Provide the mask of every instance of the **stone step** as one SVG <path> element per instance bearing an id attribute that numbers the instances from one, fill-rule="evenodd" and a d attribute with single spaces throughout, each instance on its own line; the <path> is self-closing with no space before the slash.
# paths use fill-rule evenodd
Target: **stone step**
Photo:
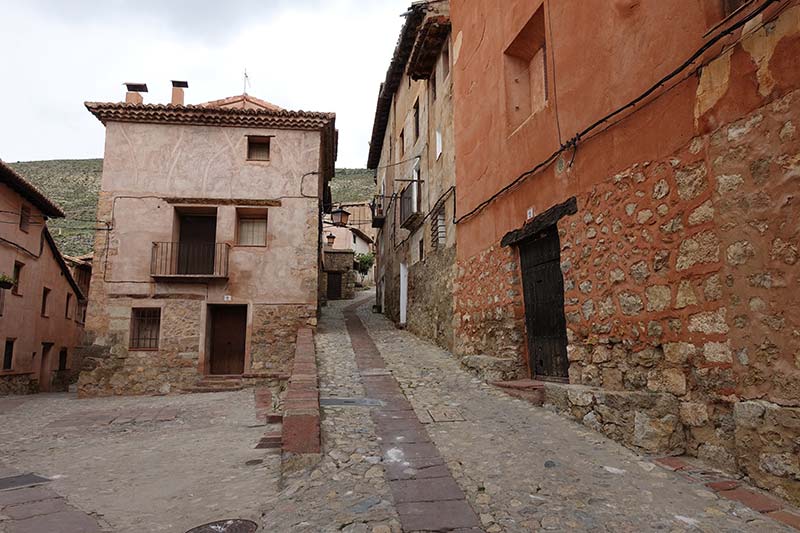
<path id="1" fill-rule="evenodd" d="M 225 392 L 238 391 L 244 388 L 241 384 L 239 385 L 234 385 L 222 387 L 223 386 L 203 386 L 199 385 L 188 387 L 182 389 L 183 392 L 192 393 L 204 393 Z"/>
<path id="2" fill-rule="evenodd" d="M 501 381 L 490 382 L 490 384 L 502 389 L 508 395 L 527 401 L 532 404 L 540 407 L 544 401 L 544 382 L 528 379 L 523 380 Z"/>
<path id="3" fill-rule="evenodd" d="M 499 381 L 494 381 L 490 382 L 491 385 L 506 389 L 527 390 L 544 389 L 544 382 L 530 379 L 519 379 L 521 380 Z"/>

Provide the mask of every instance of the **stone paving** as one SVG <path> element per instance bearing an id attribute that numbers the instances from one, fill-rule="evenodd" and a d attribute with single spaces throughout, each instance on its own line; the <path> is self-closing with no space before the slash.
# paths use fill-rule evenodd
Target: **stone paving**
<path id="1" fill-rule="evenodd" d="M 331 302 L 324 311 L 316 337 L 321 383 L 321 397 L 374 398 L 391 389 L 392 375 L 414 411 L 418 424 L 404 411 L 403 398 L 384 396 L 384 407 L 323 407 L 323 459 L 316 467 L 286 476 L 284 489 L 268 505 L 262 520 L 267 531 L 332 531 L 390 533 L 428 525 L 407 520 L 418 500 L 440 500 L 430 510 L 445 518 L 455 515 L 449 508 L 464 497 L 480 524 L 460 531 L 602 531 L 625 532 L 658 531 L 758 532 L 791 530 L 740 504 L 717 496 L 713 491 L 661 467 L 606 438 L 549 411 L 508 396 L 465 372 L 450 354 L 395 327 L 383 317 L 370 312 L 368 297 L 355 315 L 346 311 L 351 302 Z M 429 461 L 399 468 L 386 437 L 387 428 L 406 440 L 402 446 L 405 459 Z M 402 472 L 428 469 L 435 482 L 402 488 Z M 369 339 L 349 335 L 346 327 L 357 328 L 356 316 L 369 333 Z M 437 525 L 443 532 L 456 525 Z M 368 353 L 371 341 L 379 352 Z M 404 426 L 410 418 L 414 427 Z M 376 388 L 369 383 L 384 383 Z"/>
<path id="2" fill-rule="evenodd" d="M 253 449 L 265 428 L 256 420 L 252 390 L 233 392 L 157 397 L 119 397 L 78 400 L 72 394 L 45 394 L 22 397 L 0 398 L 0 462 L 16 472 L 37 474 L 52 480 L 36 488 L 0 491 L 0 532 L 88 533 L 95 531 L 132 532 L 182 532 L 203 523 L 226 518 L 258 519 L 263 501 L 278 491 L 281 457 L 272 451 Z"/>

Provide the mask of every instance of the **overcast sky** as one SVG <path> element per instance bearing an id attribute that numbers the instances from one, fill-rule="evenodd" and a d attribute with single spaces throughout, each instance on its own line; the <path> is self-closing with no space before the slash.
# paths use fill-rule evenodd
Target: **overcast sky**
<path id="1" fill-rule="evenodd" d="M 189 80 L 186 103 L 193 104 L 242 93 L 245 67 L 251 80 L 248 93 L 285 108 L 336 112 L 340 139 L 337 167 L 365 167 L 379 83 L 384 79 L 409 0 L 0 0 L 3 28 L 0 32 L 0 159 L 11 162 L 34 160 L 103 157 L 104 127 L 82 106 L 84 101 L 123 101 L 125 81 L 148 83 L 147 103 L 169 103 L 172 79 Z"/>

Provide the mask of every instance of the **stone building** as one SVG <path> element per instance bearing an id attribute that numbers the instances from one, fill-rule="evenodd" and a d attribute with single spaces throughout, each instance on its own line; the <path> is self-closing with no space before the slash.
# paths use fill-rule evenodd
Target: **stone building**
<path id="1" fill-rule="evenodd" d="M 350 221 L 344 226 L 334 225 L 330 222 L 329 217 L 324 218 L 323 229 L 326 239 L 332 238 L 333 242 L 330 247 L 337 250 L 351 250 L 354 255 L 354 263 L 359 255 L 374 253 L 374 240 L 366 231 L 363 224 L 355 217 L 360 210 L 360 216 L 368 216 L 367 223 L 371 225 L 371 212 L 369 204 L 358 204 L 360 205 L 337 206 L 350 212 Z M 374 281 L 374 265 L 363 278 L 358 274 L 356 281 L 365 286 L 374 286 Z"/>
<path id="2" fill-rule="evenodd" d="M 144 104 L 140 93 L 146 86 L 130 84 L 125 103 L 86 103 L 87 108 L 106 126 L 106 144 L 98 218 L 107 222 L 108 231 L 97 232 L 90 293 L 94 299 L 88 310 L 84 369 L 79 380 L 80 395 L 158 393 L 207 385 L 222 378 L 234 386 L 259 380 L 281 379 L 291 368 L 297 329 L 315 325 L 321 245 L 321 213 L 330 203 L 329 180 L 333 173 L 336 150 L 335 114 L 287 110 L 246 94 L 198 105 L 184 105 L 183 82 L 173 82 L 173 99 L 170 105 Z"/>
<path id="3" fill-rule="evenodd" d="M 449 2 L 415 2 L 410 7 L 378 98 L 367 167 L 376 171 L 377 195 L 373 204 L 373 226 L 378 228 L 376 240 L 377 256 L 376 271 L 377 305 L 391 319 L 415 333 L 447 348 L 453 345 L 452 316 L 452 285 L 455 272 L 455 227 L 452 222 L 455 204 L 455 165 Z"/>
<path id="4" fill-rule="evenodd" d="M 65 213 L 30 183 L 0 160 L 0 275 L 12 280 L 10 287 L 0 287 L 0 341 L 3 351 L 0 372 L 0 395 L 66 389 L 75 368 L 75 347 L 80 343 L 83 327 L 84 294 L 76 283 L 47 228 L 46 221 L 50 218 L 62 218 Z"/>
<path id="5" fill-rule="evenodd" d="M 455 0 L 451 3 L 457 164 L 457 277 L 455 285 L 456 352 L 496 357 L 499 366 L 515 365 L 518 376 L 547 380 L 544 400 L 609 436 L 647 453 L 687 453 L 743 473 L 760 486 L 800 503 L 800 311 L 795 303 L 798 284 L 800 141 L 800 5 L 796 2 L 698 1 L 614 2 L 599 10 L 577 0 L 516 0 L 500 11 L 493 0 Z M 675 12 L 681 12 L 680 24 L 667 23 Z"/>

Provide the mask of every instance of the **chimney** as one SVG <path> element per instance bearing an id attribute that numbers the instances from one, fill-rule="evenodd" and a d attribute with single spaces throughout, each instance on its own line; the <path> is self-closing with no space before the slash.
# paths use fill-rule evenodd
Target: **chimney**
<path id="1" fill-rule="evenodd" d="M 172 80 L 172 92 L 171 105 L 184 105 L 184 89 L 189 87 L 187 81 Z"/>
<path id="2" fill-rule="evenodd" d="M 125 101 L 126 103 L 135 104 L 143 104 L 143 96 L 139 93 L 148 92 L 147 84 L 141 83 L 135 83 L 127 82 L 123 84 L 126 86 L 127 90 Z"/>

